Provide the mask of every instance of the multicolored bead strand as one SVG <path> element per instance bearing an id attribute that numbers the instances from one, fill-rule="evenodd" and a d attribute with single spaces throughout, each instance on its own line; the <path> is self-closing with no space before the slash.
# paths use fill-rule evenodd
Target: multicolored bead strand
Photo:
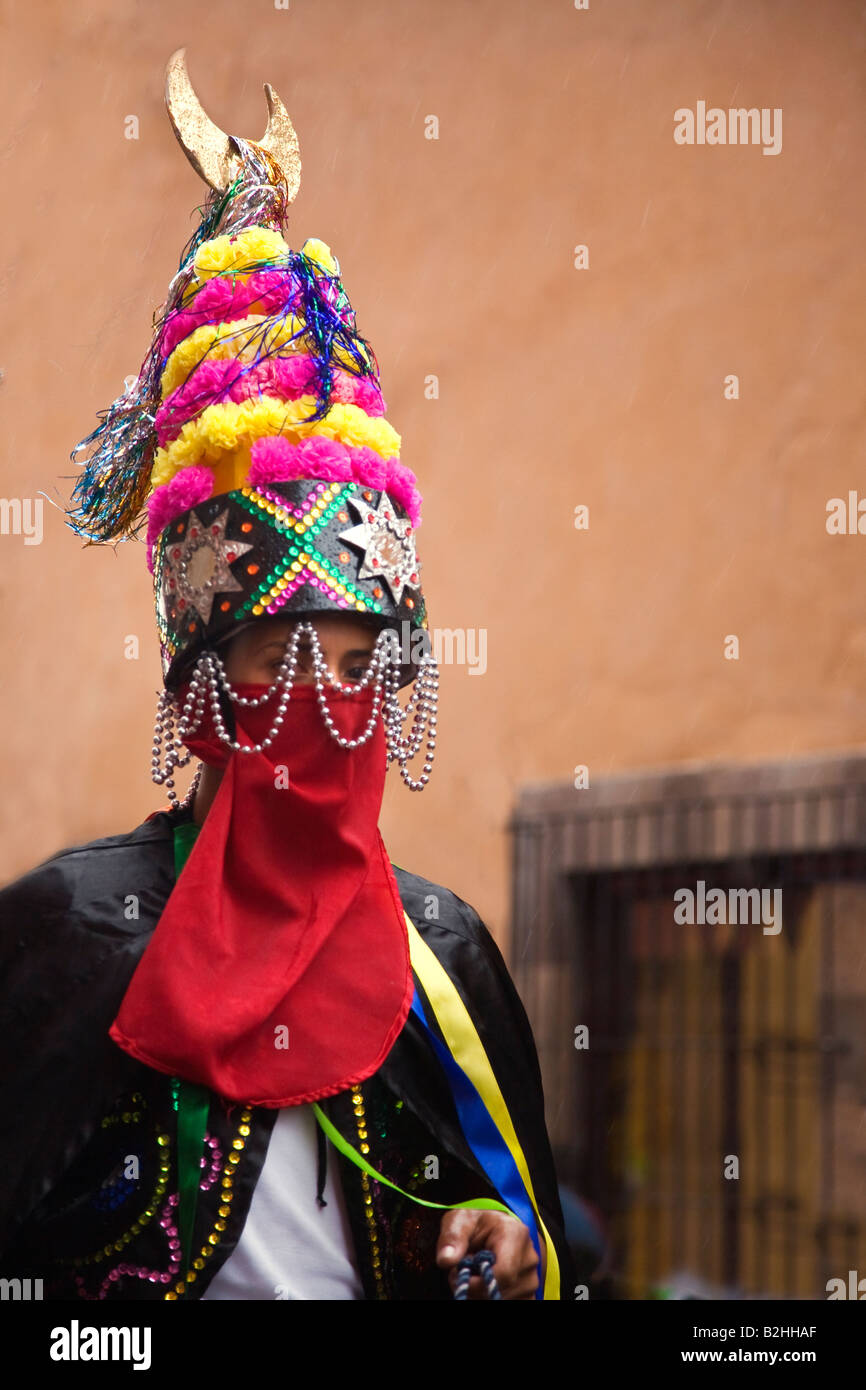
<path id="1" fill-rule="evenodd" d="M 232 1150 L 222 1168 L 221 1183 L 221 1202 L 211 1231 L 183 1279 L 178 1280 L 165 1294 L 165 1301 L 175 1301 L 187 1292 L 190 1284 L 194 1283 L 219 1244 L 231 1212 L 234 1176 L 250 1133 L 250 1121 L 253 1113 L 248 1107 L 241 1111 L 241 1121 L 232 1144 Z M 220 1169 L 212 1147 L 212 1175 L 203 1181 L 212 1186 Z"/>
<path id="2" fill-rule="evenodd" d="M 387 1295 L 382 1267 L 382 1256 L 373 1203 L 370 1177 L 362 1171 L 361 1176 L 365 1216 L 370 1247 L 371 1260 L 378 1299 L 386 1299 Z M 351 1088 L 352 1102 L 359 1142 L 359 1150 L 364 1156 L 368 1156 L 370 1151 L 366 1112 L 362 1087 L 354 1084 Z"/>

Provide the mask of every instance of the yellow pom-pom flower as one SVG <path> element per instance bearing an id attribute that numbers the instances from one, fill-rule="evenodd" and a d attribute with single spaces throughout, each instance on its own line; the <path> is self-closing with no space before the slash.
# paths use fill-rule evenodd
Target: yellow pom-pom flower
<path id="1" fill-rule="evenodd" d="M 339 275 L 339 265 L 327 244 L 317 238 L 308 238 L 304 243 L 301 249 L 301 254 L 305 255 L 329 273 Z"/>
<path id="2" fill-rule="evenodd" d="M 196 252 L 193 261 L 194 274 L 181 299 L 181 305 L 185 306 L 207 280 L 218 275 L 230 272 L 238 274 L 241 279 L 245 278 L 244 272 L 250 273 L 258 267 L 256 263 L 287 257 L 290 253 L 290 249 L 281 234 L 272 228 L 262 227 L 251 227 L 240 233 L 233 239 L 226 235 L 213 238 L 203 243 Z"/>
<path id="3" fill-rule="evenodd" d="M 240 481 L 233 476 L 226 484 L 222 478 L 221 463 L 226 456 L 260 438 L 282 435 L 294 443 L 309 435 L 322 435 L 348 445 L 368 447 L 385 459 L 399 457 L 401 437 L 382 417 L 370 417 L 360 407 L 339 403 L 334 405 L 321 420 L 310 423 L 307 418 L 314 411 L 315 397 L 308 395 L 289 402 L 266 396 L 238 403 L 228 402 L 211 405 L 193 420 L 187 422 L 176 439 L 167 446 L 156 451 L 151 478 L 152 490 L 170 480 L 180 468 L 202 463 L 214 469 L 216 494 L 238 486 Z"/>
<path id="4" fill-rule="evenodd" d="M 220 236 L 204 243 L 198 248 L 194 260 L 194 268 L 200 281 L 228 271 L 242 269 L 257 261 L 277 259 L 289 255 L 289 247 L 280 233 L 273 229 L 264 227 L 252 227 L 238 234 L 233 240 L 226 236 Z"/>
<path id="5" fill-rule="evenodd" d="M 162 374 L 160 388 L 163 399 L 187 380 L 191 372 L 205 360 L 223 360 L 234 358 L 246 362 L 252 361 L 257 354 L 275 356 L 278 348 L 284 349 L 284 356 L 306 351 L 305 321 L 294 314 L 263 328 L 258 327 L 266 322 L 266 316 L 259 314 L 223 323 L 202 325 L 182 340 L 170 355 Z"/>

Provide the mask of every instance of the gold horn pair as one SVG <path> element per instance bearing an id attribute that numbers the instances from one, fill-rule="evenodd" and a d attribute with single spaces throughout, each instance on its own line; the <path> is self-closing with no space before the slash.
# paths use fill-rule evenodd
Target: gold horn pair
<path id="1" fill-rule="evenodd" d="M 169 117 L 176 136 L 187 157 L 200 176 L 214 189 L 222 192 L 230 185 L 236 152 L 232 137 L 227 135 L 208 117 L 194 91 L 186 68 L 185 49 L 181 48 L 172 55 L 167 64 L 165 98 Z M 301 164 L 298 140 L 287 111 L 270 84 L 264 83 L 268 108 L 268 121 L 264 136 L 258 141 L 247 141 L 266 156 L 277 176 L 284 180 L 288 191 L 288 203 L 293 202 L 300 185 Z"/>

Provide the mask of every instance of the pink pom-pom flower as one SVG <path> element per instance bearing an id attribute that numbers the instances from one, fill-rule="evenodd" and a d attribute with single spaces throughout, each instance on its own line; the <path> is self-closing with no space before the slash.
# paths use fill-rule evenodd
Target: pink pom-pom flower
<path id="1" fill-rule="evenodd" d="M 147 503 L 148 520 L 147 537 L 147 563 L 149 571 L 153 574 L 153 549 L 160 534 L 171 521 L 186 511 L 212 496 L 214 482 L 212 470 L 202 465 L 193 465 L 182 469 L 167 483 L 155 489 Z"/>
<path id="2" fill-rule="evenodd" d="M 267 358 L 252 366 L 233 359 L 205 359 L 181 386 L 171 393 L 156 412 L 155 425 L 159 446 L 163 449 L 177 438 L 184 424 L 209 405 L 229 401 L 236 403 L 262 395 L 284 400 L 294 400 L 306 394 L 315 394 L 318 381 L 316 365 L 308 354 L 291 354 L 286 356 Z M 378 387 L 371 379 L 356 377 L 340 368 L 333 372 L 332 401 L 359 406 L 370 417 L 384 417 L 385 405 Z"/>
<path id="3" fill-rule="evenodd" d="M 320 479 L 330 481 L 354 481 L 384 491 L 404 508 L 413 528 L 417 528 L 421 521 L 421 497 L 412 471 L 394 459 L 385 460 L 366 446 L 347 446 L 323 436 L 308 436 L 295 444 L 280 436 L 255 440 L 251 449 L 252 461 L 248 478 L 250 486 L 257 488 L 297 478 Z"/>
<path id="4" fill-rule="evenodd" d="M 207 323 L 217 324 L 243 318 L 252 313 L 269 314 L 279 312 L 289 312 L 300 306 L 300 281 L 292 271 L 268 270 L 252 273 L 245 282 L 230 276 L 212 277 L 184 307 L 175 310 L 166 317 L 160 347 L 161 354 L 165 360 L 178 344 L 197 328 Z"/>
<path id="5" fill-rule="evenodd" d="M 251 463 L 247 481 L 252 488 L 260 488 L 270 483 L 288 481 L 305 476 L 303 462 L 297 457 L 297 447 L 283 436 L 260 438 L 251 445 Z"/>

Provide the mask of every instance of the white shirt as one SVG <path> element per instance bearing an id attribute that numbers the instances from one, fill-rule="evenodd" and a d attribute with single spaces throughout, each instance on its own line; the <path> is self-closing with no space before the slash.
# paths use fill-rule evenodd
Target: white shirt
<path id="1" fill-rule="evenodd" d="M 364 1298 L 334 1150 L 329 1142 L 326 1186 L 323 1193 L 327 1206 L 320 1208 L 317 1203 L 317 1123 L 310 1104 L 281 1108 L 273 1128 L 265 1160 L 238 1243 L 202 1296 L 202 1300 L 344 1300 Z"/>

